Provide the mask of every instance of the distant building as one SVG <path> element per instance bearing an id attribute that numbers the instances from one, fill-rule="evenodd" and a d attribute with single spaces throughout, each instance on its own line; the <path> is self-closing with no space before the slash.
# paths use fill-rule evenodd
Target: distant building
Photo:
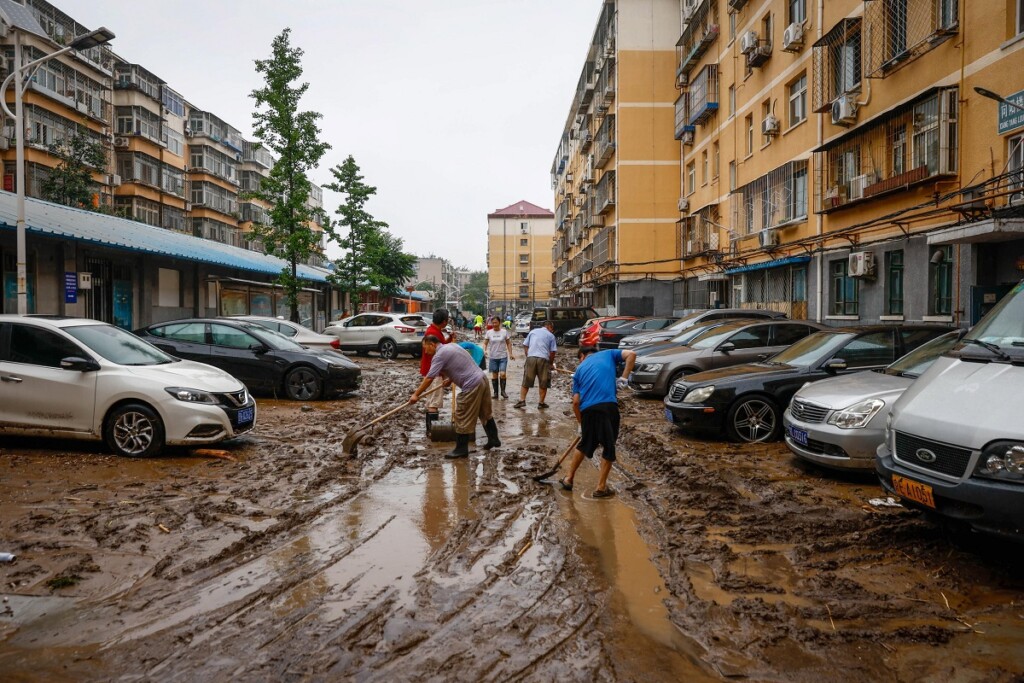
<path id="1" fill-rule="evenodd" d="M 551 302 L 552 266 L 552 243 L 554 232 L 554 213 L 526 201 L 521 201 L 488 214 L 488 287 L 489 309 L 505 315 Z"/>

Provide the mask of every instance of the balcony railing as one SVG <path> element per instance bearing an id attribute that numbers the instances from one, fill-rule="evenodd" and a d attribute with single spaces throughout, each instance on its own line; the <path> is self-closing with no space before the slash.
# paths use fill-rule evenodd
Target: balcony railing
<path id="1" fill-rule="evenodd" d="M 740 236 L 750 235 L 765 229 L 773 228 L 803 220 L 807 218 L 807 184 L 808 162 L 804 160 L 790 162 L 735 190 L 731 196 L 732 229 Z"/>
<path id="2" fill-rule="evenodd" d="M 719 35 L 720 30 L 717 0 L 702 0 L 692 13 L 684 28 L 680 37 L 676 44 L 678 62 L 677 77 L 686 75 L 693 68 Z"/>
<path id="3" fill-rule="evenodd" d="M 614 153 L 616 146 L 616 142 L 615 115 L 605 116 L 599 129 L 596 137 L 595 152 L 595 166 L 602 169 Z"/>
<path id="4" fill-rule="evenodd" d="M 689 125 L 701 125 L 713 116 L 719 107 L 719 77 L 717 64 L 709 64 L 702 68 L 690 84 L 687 99 L 687 107 L 688 111 L 686 120 Z"/>
<path id="5" fill-rule="evenodd" d="M 594 212 L 598 214 L 604 214 L 614 207 L 616 202 L 616 189 L 615 185 L 616 175 L 614 171 L 610 171 L 604 173 L 595 188 L 594 201 Z"/>
<path id="6" fill-rule="evenodd" d="M 679 237 L 680 255 L 682 259 L 691 258 L 711 252 L 716 252 L 720 250 L 720 234 L 718 210 L 718 204 L 713 204 L 702 208 L 692 215 L 686 217 L 680 221 L 680 233 Z"/>
<path id="7" fill-rule="evenodd" d="M 868 42 L 864 46 L 867 77 L 882 78 L 904 66 L 959 32 L 958 6 L 960 0 L 903 0 L 896 2 L 889 0 L 868 0 L 865 5 L 864 22 L 867 27 L 865 38 Z"/>
<path id="8" fill-rule="evenodd" d="M 598 232 L 594 239 L 593 248 L 593 264 L 595 267 L 604 265 L 614 261 L 615 247 L 615 227 L 606 227 Z"/>

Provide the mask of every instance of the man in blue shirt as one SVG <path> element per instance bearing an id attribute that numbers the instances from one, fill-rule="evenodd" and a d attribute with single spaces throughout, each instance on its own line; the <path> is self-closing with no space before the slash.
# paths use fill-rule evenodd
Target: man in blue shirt
<path id="1" fill-rule="evenodd" d="M 539 397 L 538 408 L 548 408 L 545 401 L 547 391 L 550 386 L 551 373 L 555 366 L 555 358 L 557 347 L 556 339 L 553 333 L 553 323 L 549 320 L 544 326 L 530 330 L 522 344 L 527 349 L 526 360 L 519 401 L 513 406 L 517 408 L 525 408 L 528 391 L 537 379 L 539 386 Z"/>
<path id="2" fill-rule="evenodd" d="M 573 455 L 568 474 L 559 481 L 564 490 L 572 490 L 574 476 L 584 457 L 591 458 L 598 446 L 602 446 L 602 459 L 599 470 L 599 481 L 593 494 L 594 498 L 610 497 L 614 492 L 606 486 L 612 463 L 616 460 L 615 445 L 618 436 L 620 420 L 616 391 L 627 386 L 628 377 L 634 366 L 636 355 L 633 351 L 616 349 L 601 351 L 592 346 L 579 348 L 578 355 L 580 362 L 573 376 L 573 410 L 581 428 L 581 439 Z M 619 363 L 625 363 L 625 368 L 620 378 L 616 379 L 616 369 Z"/>

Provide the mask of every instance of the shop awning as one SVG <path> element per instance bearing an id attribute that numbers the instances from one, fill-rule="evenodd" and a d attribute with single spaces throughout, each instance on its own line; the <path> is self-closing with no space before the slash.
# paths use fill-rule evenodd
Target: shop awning
<path id="1" fill-rule="evenodd" d="M 809 262 L 812 258 L 809 256 L 791 256 L 788 257 L 746 265 L 730 269 L 724 271 L 725 275 L 730 275 L 759 270 L 769 269 L 782 266 L 799 264 Z"/>

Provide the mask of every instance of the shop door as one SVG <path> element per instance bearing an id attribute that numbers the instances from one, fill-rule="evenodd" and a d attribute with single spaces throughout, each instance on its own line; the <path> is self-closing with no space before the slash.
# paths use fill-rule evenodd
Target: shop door
<path id="1" fill-rule="evenodd" d="M 113 324 L 127 330 L 133 329 L 133 284 L 131 268 L 125 264 L 114 265 L 110 260 L 95 258 L 87 258 L 85 267 L 92 275 L 92 288 L 86 298 L 87 317 Z"/>

